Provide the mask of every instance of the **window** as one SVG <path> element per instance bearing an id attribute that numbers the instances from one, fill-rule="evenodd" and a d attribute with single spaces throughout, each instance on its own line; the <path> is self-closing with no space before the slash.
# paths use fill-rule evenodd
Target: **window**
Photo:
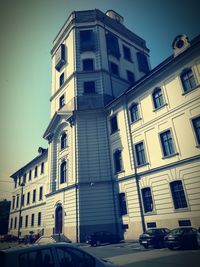
<path id="1" fill-rule="evenodd" d="M 117 116 L 115 115 L 116 116 L 112 116 L 110 119 L 111 134 L 112 134 L 118 130 Z"/>
<path id="2" fill-rule="evenodd" d="M 23 176 L 23 182 L 25 185 L 26 181 L 26 172 Z"/>
<path id="3" fill-rule="evenodd" d="M 93 71 L 94 69 L 94 60 L 92 59 L 84 59 L 83 62 L 83 71 Z"/>
<path id="4" fill-rule="evenodd" d="M 44 172 L 44 162 L 42 162 L 41 165 L 41 174 L 45 173 Z"/>
<path id="5" fill-rule="evenodd" d="M 119 70 L 118 65 L 112 62 L 110 62 L 110 69 L 111 73 L 117 76 L 119 76 Z"/>
<path id="6" fill-rule="evenodd" d="M 84 31 L 80 31 L 80 48 L 81 52 L 88 51 L 93 51 L 95 50 L 94 33 L 92 30 L 82 30 Z"/>
<path id="7" fill-rule="evenodd" d="M 131 122 L 135 122 L 135 121 L 139 120 L 139 115 L 138 104 L 137 103 L 133 104 L 130 108 Z"/>
<path id="8" fill-rule="evenodd" d="M 29 182 L 32 178 L 32 171 L 30 169 L 29 174 Z"/>
<path id="9" fill-rule="evenodd" d="M 117 58 L 118 59 L 119 59 L 121 55 L 120 54 L 119 47 L 118 38 L 112 34 L 111 33 L 107 33 L 106 36 L 107 50 L 108 54 L 109 54 Z"/>
<path id="10" fill-rule="evenodd" d="M 130 48 L 124 45 L 123 46 L 123 50 L 124 58 L 129 61 L 132 61 L 131 57 L 131 53 Z"/>
<path id="11" fill-rule="evenodd" d="M 130 83 L 134 83 L 135 82 L 135 78 L 133 72 L 132 72 L 128 70 L 127 71 L 127 79 Z"/>
<path id="12" fill-rule="evenodd" d="M 84 82 L 84 93 L 95 93 L 95 82 L 93 81 L 87 81 L 89 82 Z"/>
<path id="13" fill-rule="evenodd" d="M 61 87 L 64 83 L 64 73 L 62 73 L 59 78 L 59 86 Z"/>
<path id="14" fill-rule="evenodd" d="M 196 117 L 198 118 L 194 118 L 192 121 L 193 127 L 195 132 L 197 143 L 199 146 L 200 144 L 200 117 Z"/>
<path id="15" fill-rule="evenodd" d="M 190 91 L 196 87 L 196 84 L 195 79 L 193 74 L 192 69 L 188 68 L 182 71 L 181 76 L 180 76 L 184 92 L 186 92 Z"/>
<path id="16" fill-rule="evenodd" d="M 31 217 L 31 226 L 34 226 L 34 214 L 32 214 Z"/>
<path id="17" fill-rule="evenodd" d="M 122 215 L 126 215 L 127 213 L 127 209 L 126 198 L 125 193 L 119 193 L 119 200 L 120 214 Z"/>
<path id="18" fill-rule="evenodd" d="M 41 185 L 39 192 L 39 200 L 42 200 L 43 196 L 43 187 Z"/>
<path id="19" fill-rule="evenodd" d="M 34 176 L 37 177 L 37 171 L 38 169 L 36 165 L 35 170 Z"/>
<path id="20" fill-rule="evenodd" d="M 164 104 L 163 96 L 162 92 L 160 88 L 156 88 L 153 93 L 152 96 L 153 96 L 153 100 L 154 108 L 157 109 L 163 106 Z"/>
<path id="21" fill-rule="evenodd" d="M 27 205 L 31 204 L 30 203 L 30 192 L 28 192 L 27 195 Z"/>
<path id="22" fill-rule="evenodd" d="M 65 182 L 66 182 L 67 167 L 66 161 L 65 161 L 61 163 L 60 170 L 60 182 L 61 184 Z"/>
<path id="23" fill-rule="evenodd" d="M 114 163 L 115 173 L 119 173 L 118 172 L 122 171 L 122 158 L 121 151 L 119 150 L 117 150 L 115 151 L 113 157 L 114 155 Z"/>
<path id="24" fill-rule="evenodd" d="M 65 98 L 64 94 L 60 97 L 59 102 L 59 108 L 61 109 L 65 104 Z"/>
<path id="25" fill-rule="evenodd" d="M 55 55 L 55 66 L 56 70 L 58 70 L 59 71 L 66 62 L 65 57 L 65 45 L 63 44 L 61 44 L 57 51 Z"/>
<path id="26" fill-rule="evenodd" d="M 11 218 L 10 223 L 10 227 L 12 230 L 13 226 L 13 218 Z"/>
<path id="27" fill-rule="evenodd" d="M 186 200 L 185 195 L 182 184 L 182 181 L 173 181 L 175 182 L 171 182 L 170 185 L 172 195 L 174 206 L 175 209 L 186 208 L 187 208 L 187 204 Z"/>
<path id="28" fill-rule="evenodd" d="M 17 217 L 15 217 L 14 224 L 14 229 L 18 228 L 17 227 Z"/>
<path id="29" fill-rule="evenodd" d="M 174 155 L 175 152 L 172 138 L 170 130 L 168 130 L 160 134 L 161 141 L 163 153 L 164 157 L 171 156 L 169 155 Z"/>
<path id="30" fill-rule="evenodd" d="M 178 222 L 180 227 L 191 226 L 191 221 L 189 220 L 179 220 Z"/>
<path id="31" fill-rule="evenodd" d="M 12 209 L 16 208 L 15 207 L 15 196 L 13 196 L 12 205 Z"/>
<path id="32" fill-rule="evenodd" d="M 25 195 L 23 194 L 21 198 L 21 206 L 24 206 Z"/>
<path id="33" fill-rule="evenodd" d="M 27 229 L 28 225 L 28 215 L 26 215 L 25 220 L 25 226 Z"/>
<path id="34" fill-rule="evenodd" d="M 140 144 L 139 142 L 136 146 L 135 144 L 136 155 L 137 163 L 138 166 L 146 164 L 146 161 L 144 147 L 144 143 L 142 142 Z"/>
<path id="35" fill-rule="evenodd" d="M 17 188 L 17 180 L 15 178 L 14 183 L 14 188 Z"/>
<path id="36" fill-rule="evenodd" d="M 156 227 L 156 222 L 150 222 L 148 223 L 147 224 L 147 228 L 156 228 L 157 226 Z"/>
<path id="37" fill-rule="evenodd" d="M 149 67 L 147 59 L 147 57 L 144 53 L 140 52 L 137 52 L 137 57 L 139 69 L 139 71 L 141 71 L 145 73 L 148 73 L 149 71 Z"/>
<path id="38" fill-rule="evenodd" d="M 34 203 L 36 200 L 36 189 L 34 189 L 33 192 L 33 197 L 32 202 Z"/>
<path id="39" fill-rule="evenodd" d="M 16 206 L 17 209 L 19 205 L 19 195 L 17 195 Z"/>
<path id="40" fill-rule="evenodd" d="M 148 186 L 147 188 L 144 188 L 141 190 L 142 194 L 143 203 L 144 211 L 145 213 L 150 212 L 154 211 L 153 210 L 153 203 L 152 199 L 151 190 Z"/>
<path id="41" fill-rule="evenodd" d="M 60 141 L 60 146 L 61 150 L 65 148 L 66 148 L 67 144 L 67 136 L 65 132 L 63 133 L 62 133 Z"/>
<path id="42" fill-rule="evenodd" d="M 38 267 L 44 266 L 45 267 L 55 267 L 55 264 L 52 254 L 52 253 L 51 249 L 43 249 L 45 248 L 38 250 L 31 250 L 29 251 L 27 250 L 22 253 L 19 254 L 19 264 L 18 266 L 22 267 L 26 266 L 33 267 L 39 266 Z M 66 267 L 70 265 L 64 265 L 66 264 L 62 262 L 62 264 L 60 265 L 58 265 L 60 267 L 66 266 Z M 57 263 L 56 265 L 57 267 Z"/>
<path id="43" fill-rule="evenodd" d="M 41 212 L 38 212 L 38 226 L 42 225 L 41 224 Z"/>
<path id="44" fill-rule="evenodd" d="M 23 217 L 21 215 L 20 220 L 20 227 L 22 227 L 23 223 Z"/>
<path id="45" fill-rule="evenodd" d="M 21 184 L 21 177 L 19 177 L 18 184 L 19 187 Z"/>

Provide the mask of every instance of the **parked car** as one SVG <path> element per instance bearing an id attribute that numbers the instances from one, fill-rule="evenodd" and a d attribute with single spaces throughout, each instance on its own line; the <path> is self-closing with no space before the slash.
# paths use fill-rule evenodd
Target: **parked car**
<path id="1" fill-rule="evenodd" d="M 95 232 L 95 233 L 87 237 L 86 243 L 92 244 L 90 245 L 92 246 L 97 246 L 101 244 L 110 243 L 116 243 L 120 242 L 120 238 L 119 236 L 107 231 L 98 231 L 100 232 Z"/>
<path id="2" fill-rule="evenodd" d="M 2 235 L 0 239 L 1 242 L 15 242 L 19 239 L 15 236 L 10 234 L 5 234 L 7 235 Z"/>
<path id="3" fill-rule="evenodd" d="M 164 238 L 170 231 L 169 229 L 165 228 L 151 228 L 153 229 L 149 229 L 139 236 L 139 243 L 146 248 L 149 248 L 147 247 L 152 246 L 156 248 L 159 248 L 164 246 Z"/>
<path id="4" fill-rule="evenodd" d="M 170 232 L 164 239 L 164 241 L 166 245 L 169 249 L 188 248 L 198 248 L 196 247 L 200 246 L 200 233 L 195 228 L 191 227 L 179 227 L 181 228 L 176 228 L 170 231 Z"/>
<path id="5" fill-rule="evenodd" d="M 1 267 L 22 267 L 20 266 L 27 267 L 60 267 L 117 267 L 116 265 L 110 262 L 97 257 L 85 251 L 77 246 L 71 244 L 61 243 L 55 243 L 53 244 L 36 244 L 24 247 L 18 247 L 0 251 L 0 257 Z"/>

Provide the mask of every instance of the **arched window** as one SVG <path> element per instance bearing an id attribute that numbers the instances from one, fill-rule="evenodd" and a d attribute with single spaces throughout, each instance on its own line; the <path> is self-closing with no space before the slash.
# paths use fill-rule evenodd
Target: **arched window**
<path id="1" fill-rule="evenodd" d="M 64 183 L 65 181 L 66 183 L 67 173 L 67 165 L 66 161 L 63 161 L 60 166 L 60 184 Z"/>
<path id="2" fill-rule="evenodd" d="M 121 171 L 122 171 L 122 158 L 121 151 L 119 150 L 117 150 L 115 151 L 113 157 L 114 155 L 114 161 L 115 173 L 117 173 Z"/>
<path id="3" fill-rule="evenodd" d="M 60 142 L 61 146 L 60 144 L 61 149 L 62 149 L 66 148 L 67 144 L 67 136 L 65 132 L 63 133 L 62 133 L 61 137 Z"/>
<path id="4" fill-rule="evenodd" d="M 182 84 L 184 92 L 186 92 L 190 91 L 196 87 L 196 84 L 194 76 L 191 68 L 187 68 L 183 70 L 180 77 L 181 79 Z"/>
<path id="5" fill-rule="evenodd" d="M 162 107 L 164 105 L 164 101 L 162 92 L 161 88 L 156 88 L 153 93 L 152 95 L 153 97 L 154 108 L 156 109 Z"/>

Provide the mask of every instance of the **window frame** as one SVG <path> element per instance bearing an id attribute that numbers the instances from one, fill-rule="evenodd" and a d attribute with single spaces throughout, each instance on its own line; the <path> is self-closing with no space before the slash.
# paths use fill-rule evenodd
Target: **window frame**
<path id="1" fill-rule="evenodd" d="M 135 76 L 134 73 L 131 71 L 130 70 L 126 70 L 126 74 L 127 74 L 127 79 L 130 83 L 134 84 L 135 83 Z M 133 80 L 132 79 L 130 79 L 130 75 L 132 75 Z M 131 74 L 129 75 L 129 74 Z"/>
<path id="2" fill-rule="evenodd" d="M 35 203 L 36 201 L 36 189 L 34 189 L 33 192 L 32 203 Z"/>
<path id="3" fill-rule="evenodd" d="M 41 223 L 42 219 L 41 221 L 42 217 L 42 213 L 40 212 L 38 212 L 38 215 L 37 226 L 41 226 Z"/>
<path id="4" fill-rule="evenodd" d="M 79 41 L 80 53 L 90 51 L 95 51 L 95 46 L 96 48 L 95 41 L 95 33 L 93 29 L 83 29 L 85 30 L 80 30 L 79 33 Z M 86 35 L 86 32 L 90 33 L 90 38 L 86 38 L 86 36 L 84 37 L 84 33 Z M 83 39 L 85 38 L 85 40 Z"/>
<path id="5" fill-rule="evenodd" d="M 96 94 L 96 82 L 93 80 L 89 81 L 84 81 L 83 84 L 83 93 L 88 95 L 92 94 Z M 90 87 L 90 84 L 91 85 L 93 86 Z M 91 88 L 92 88 L 92 90 L 90 89 Z"/>
<path id="6" fill-rule="evenodd" d="M 123 216 L 128 214 L 127 200 L 126 193 L 124 192 L 120 192 L 118 195 L 119 203 L 120 215 Z"/>
<path id="7" fill-rule="evenodd" d="M 42 200 L 43 198 L 43 186 L 40 186 L 39 191 L 39 200 Z"/>
<path id="8" fill-rule="evenodd" d="M 157 88 L 153 88 L 155 89 L 153 90 L 151 95 L 152 97 L 153 106 L 154 110 L 157 110 L 165 106 L 166 105 L 164 96 L 163 91 L 161 88 L 162 87 L 155 87 Z M 155 98 L 155 95 L 158 91 L 161 92 L 161 96 L 160 94 L 159 97 Z M 159 99 L 159 101 L 159 105 L 157 105 L 156 100 Z M 162 104 L 160 104 L 161 100 L 160 102 L 160 99 L 162 99 Z"/>
<path id="9" fill-rule="evenodd" d="M 172 157 L 178 155 L 176 148 L 175 141 L 173 135 L 172 129 L 170 128 L 164 130 L 163 131 L 158 133 L 159 134 L 159 138 L 161 149 L 162 155 L 162 159 L 164 159 Z M 166 133 L 169 132 L 171 136 L 172 146 L 173 144 L 173 151 L 174 149 L 173 153 L 167 154 L 165 156 L 165 152 L 163 144 L 161 134 L 162 136 L 165 132 Z M 169 142 L 168 144 L 168 150 L 169 148 Z"/>
<path id="10" fill-rule="evenodd" d="M 60 184 L 63 184 L 67 182 L 67 161 L 65 160 L 63 160 L 60 165 Z"/>
<path id="11" fill-rule="evenodd" d="M 128 61 L 131 62 L 132 62 L 132 56 L 130 47 L 127 46 L 123 44 L 122 46 L 123 52 L 123 58 Z M 128 51 L 129 51 L 128 54 L 128 55 L 127 57 L 127 53 L 126 53 Z M 127 51 L 125 52 L 125 50 Z"/>
<path id="12" fill-rule="evenodd" d="M 64 85 L 65 79 L 65 74 L 66 73 L 62 72 L 59 77 L 59 87 L 62 87 L 63 83 Z"/>
<path id="13" fill-rule="evenodd" d="M 139 103 L 135 102 L 131 104 L 129 108 L 131 123 L 132 123 L 136 122 L 141 119 L 140 114 L 139 107 Z M 137 106 L 135 107 L 137 107 L 137 114 L 136 112 L 137 116 L 134 116 L 138 118 L 134 119 L 133 117 L 133 115 L 132 111 L 133 107 Z"/>
<path id="14" fill-rule="evenodd" d="M 30 203 L 30 192 L 31 191 L 27 192 L 27 200 L 26 205 L 29 205 Z"/>
<path id="15" fill-rule="evenodd" d="M 94 71 L 94 59 L 92 58 L 85 58 L 83 59 L 82 60 L 82 70 L 87 72 Z M 92 64 L 91 63 L 92 68 L 89 67 L 88 69 L 88 65 L 86 68 L 87 63 L 86 65 L 87 60 L 89 63 L 89 60 Z"/>
<path id="16" fill-rule="evenodd" d="M 60 138 L 60 150 L 62 150 L 66 149 L 67 145 L 67 134 L 65 131 L 61 133 Z"/>
<path id="17" fill-rule="evenodd" d="M 121 172 L 123 172 L 123 162 L 122 155 L 122 151 L 121 149 L 117 149 L 113 151 L 113 157 L 114 169 L 114 173 L 117 174 Z M 119 155 L 119 158 L 116 158 L 116 155 Z"/>
<path id="18" fill-rule="evenodd" d="M 143 207 L 144 213 L 150 213 L 154 212 L 154 204 L 153 199 L 152 188 L 150 186 L 146 186 L 146 187 L 141 188 L 141 192 Z M 148 188 L 150 195 L 148 193 L 148 196 L 145 196 L 145 190 L 147 190 Z M 151 199 L 150 206 L 150 210 L 149 207 L 149 199 Z"/>
<path id="19" fill-rule="evenodd" d="M 179 77 L 180 77 L 181 86 L 182 86 L 183 95 L 184 95 L 194 90 L 197 86 L 197 80 L 195 76 L 195 72 L 194 72 L 192 67 L 186 67 L 188 68 L 184 68 L 181 72 Z M 188 90 L 186 87 L 186 82 L 189 81 L 190 87 Z M 187 80 L 185 81 L 183 77 L 185 77 L 183 76 L 187 75 Z M 192 77 L 188 77 L 189 73 L 190 72 L 192 73 Z M 194 84 L 192 87 L 192 83 L 191 81 L 193 79 Z"/>
<path id="20" fill-rule="evenodd" d="M 179 179 L 175 180 L 174 180 L 169 183 L 169 187 L 171 195 L 173 205 L 174 209 L 174 210 L 178 211 L 180 210 L 184 210 L 189 208 L 187 197 L 185 192 L 186 192 L 185 188 L 184 187 L 183 181 Z M 181 200 L 181 202 L 184 202 L 186 203 L 186 206 L 185 206 L 181 203 L 181 206 L 178 207 L 176 206 L 180 204 L 177 204 L 178 202 L 179 201 L 180 203 L 180 192 L 179 194 L 179 200 L 178 200 L 177 199 L 175 200 L 172 189 L 172 184 L 178 183 L 179 182 L 180 182 L 182 187 L 183 197 L 184 195 L 184 200 Z M 178 191 L 179 193 L 180 191 L 180 190 Z"/>
<path id="21" fill-rule="evenodd" d="M 25 228 L 29 227 L 28 226 L 28 215 L 26 215 L 25 218 Z"/>
<path id="22" fill-rule="evenodd" d="M 35 166 L 34 173 L 34 177 L 35 179 L 38 175 L 38 166 Z"/>
<path id="23" fill-rule="evenodd" d="M 59 98 L 59 109 L 63 108 L 65 105 L 65 94 L 62 94 Z"/>
<path id="24" fill-rule="evenodd" d="M 200 121 L 200 116 L 198 116 L 200 115 L 196 116 L 190 119 L 191 124 L 193 133 L 194 135 L 195 140 L 196 144 L 196 147 L 199 148 L 200 146 L 200 133 L 198 137 L 198 135 L 194 124 L 194 120 L 195 120 L 199 119 Z"/>
<path id="25" fill-rule="evenodd" d="M 110 73 L 115 76 L 118 77 L 120 77 L 119 66 L 119 65 L 112 61 L 109 62 L 110 69 Z M 113 66 L 115 70 L 113 72 Z M 116 69 L 116 73 L 115 71 Z"/>
<path id="26" fill-rule="evenodd" d="M 140 167 L 144 166 L 148 164 L 146 153 L 145 144 L 144 140 L 140 140 L 142 141 L 136 143 L 135 145 L 134 143 L 134 149 L 135 147 L 134 152 L 135 150 L 136 163 L 137 163 L 136 167 Z M 142 158 L 146 161 L 139 164 L 138 157 L 139 159 L 138 155 L 137 151 L 138 152 L 136 147 L 141 144 L 142 144 L 143 144 L 143 152 L 144 150 L 143 154 L 144 153 Z"/>
<path id="27" fill-rule="evenodd" d="M 118 123 L 117 114 L 112 115 L 109 119 L 110 129 L 110 131 L 111 135 L 119 131 Z M 113 127 L 113 122 L 112 124 L 114 117 L 116 121 L 115 127 Z"/>
<path id="28" fill-rule="evenodd" d="M 31 227 L 34 227 L 34 222 L 35 218 L 33 217 L 35 217 L 33 212 L 31 215 Z"/>

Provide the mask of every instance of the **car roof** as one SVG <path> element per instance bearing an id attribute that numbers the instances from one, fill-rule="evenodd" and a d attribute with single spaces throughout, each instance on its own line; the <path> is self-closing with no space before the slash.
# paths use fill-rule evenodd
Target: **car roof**
<path id="1" fill-rule="evenodd" d="M 9 248 L 7 248 L 0 251 L 2 251 L 6 253 L 7 253 L 22 251 L 20 252 L 25 251 L 33 249 L 34 249 L 38 250 L 36 249 L 48 248 L 61 246 L 66 247 L 66 246 L 68 247 L 72 247 L 77 248 L 78 246 L 79 245 L 63 242 L 59 242 L 55 243 L 51 243 L 43 244 L 45 243 L 39 244 L 23 245 L 15 247 Z"/>

